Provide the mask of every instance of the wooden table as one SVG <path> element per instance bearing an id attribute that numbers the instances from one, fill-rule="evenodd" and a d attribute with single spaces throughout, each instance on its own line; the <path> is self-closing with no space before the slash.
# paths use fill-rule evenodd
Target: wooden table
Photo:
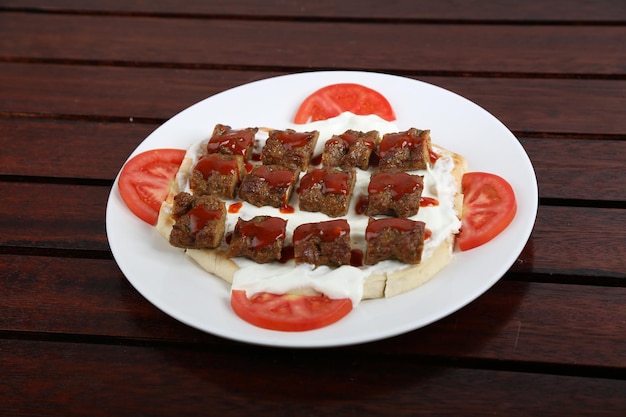
<path id="1" fill-rule="evenodd" d="M 0 416 L 77 415 L 173 415 L 266 416 L 301 415 L 375 416 L 449 415 L 560 416 L 583 415 L 626 416 L 626 3 L 622 1 L 441 1 L 419 2 L 329 1 L 156 1 L 0 0 L 0 282 Z M 332 349 L 280 349 L 232 342 L 185 326 L 157 309 L 134 290 L 113 260 L 105 230 L 105 205 L 116 174 L 132 150 L 159 125 L 192 103 L 235 86 L 281 74 L 326 69 L 368 70 L 400 75 L 433 83 L 467 97 L 495 115 L 512 130 L 530 156 L 538 178 L 540 203 L 535 228 L 519 259 L 493 288 L 458 312 L 424 328 L 382 341 Z"/>

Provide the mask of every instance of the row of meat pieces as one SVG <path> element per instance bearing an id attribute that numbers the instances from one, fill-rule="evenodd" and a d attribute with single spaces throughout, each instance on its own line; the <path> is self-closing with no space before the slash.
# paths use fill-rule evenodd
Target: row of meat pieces
<path id="1" fill-rule="evenodd" d="M 363 212 L 367 215 L 384 214 L 406 217 L 414 216 L 418 211 L 423 182 L 420 176 L 407 174 L 406 170 L 423 169 L 431 158 L 429 132 L 411 129 L 405 132 L 384 135 L 381 142 L 376 131 L 363 133 L 350 130 L 341 135 L 337 135 L 326 141 L 319 168 L 310 168 L 302 178 L 297 188 L 301 210 L 321 212 L 331 217 L 339 217 L 347 213 L 358 170 L 368 169 L 374 150 L 381 157 L 378 168 L 372 176 L 368 191 L 369 203 Z M 207 145 L 206 150 L 194 166 L 190 181 L 190 188 L 195 195 L 214 195 L 224 199 L 234 199 L 238 197 L 256 206 L 287 207 L 300 175 L 309 168 L 318 137 L 318 132 L 271 131 L 260 155 L 261 165 L 251 162 L 254 139 L 256 128 L 234 130 L 227 126 L 218 125 Z"/>
<path id="2" fill-rule="evenodd" d="M 352 249 L 350 234 L 350 225 L 346 219 L 336 219 L 322 222 L 302 224 L 295 228 L 292 238 L 292 252 L 285 245 L 287 220 L 280 217 L 268 216 L 258 216 L 248 220 L 239 219 L 232 233 L 226 234 L 226 207 L 224 202 L 214 196 L 194 196 L 184 191 L 175 196 L 173 214 L 176 220 L 170 236 L 170 244 L 183 248 L 218 248 L 224 240 L 228 245 L 227 256 L 231 258 L 241 256 L 247 257 L 259 263 L 276 261 L 287 262 L 293 256 L 296 262 L 330 266 L 351 265 L 355 266 L 372 265 L 387 259 L 396 259 L 409 264 L 415 264 L 420 262 L 425 238 L 428 232 L 423 222 L 404 218 L 371 218 L 365 231 L 366 251 L 364 258 L 357 251 Z"/>

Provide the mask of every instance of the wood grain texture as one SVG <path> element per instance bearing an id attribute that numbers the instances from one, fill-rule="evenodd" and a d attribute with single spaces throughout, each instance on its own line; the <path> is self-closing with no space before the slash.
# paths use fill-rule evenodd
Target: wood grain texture
<path id="1" fill-rule="evenodd" d="M 626 33 L 620 27 L 482 25 L 390 24 L 363 24 L 336 22 L 313 22 L 176 19 L 75 15 L 47 15 L 5 12 L 0 15 L 0 55 L 10 59 L 29 59 L 137 64 L 141 63 L 218 66 L 285 68 L 359 68 L 365 70 L 419 72 L 554 74 L 580 74 L 624 75 Z M 28 37 L 15 38 L 14 34 L 21 30 L 30 33 Z M 512 44 L 517 48 L 514 56 L 508 53 Z M 203 42 L 189 42 L 199 38 Z"/>
<path id="2" fill-rule="evenodd" d="M 7 376 L 17 384 L 7 386 L 4 378 L 0 383 L 7 396 L 0 406 L 3 415 L 48 415 L 53 414 L 98 416 L 128 414 L 171 415 L 206 415 L 207 411 L 220 416 L 328 414 L 339 416 L 368 416 L 383 415 L 393 409 L 396 416 L 482 414 L 486 411 L 509 416 L 543 415 L 556 416 L 565 411 L 571 415 L 618 416 L 626 404 L 626 398 L 615 395 L 626 390 L 626 381 L 524 372 L 493 372 L 489 370 L 437 366 L 420 361 L 407 361 L 406 357 L 389 355 L 374 362 L 367 357 L 340 352 L 296 351 L 292 352 L 244 349 L 234 362 L 232 354 L 217 350 L 208 355 L 202 350 L 190 350 L 168 347 L 140 347 L 94 345 L 88 349 L 75 344 L 2 340 L 0 350 L 12 351 L 13 359 Z M 32 358 L 35 354 L 40 359 L 34 364 Z"/>
<path id="3" fill-rule="evenodd" d="M 157 126 L 148 124 L 77 121 L 46 119 L 0 119 L 0 175 L 46 177 L 51 180 L 64 178 L 105 180 L 112 182 L 125 161 L 131 153 Z"/>
<path id="4" fill-rule="evenodd" d="M 314 415 L 359 416 L 464 416 L 468 415 L 621 416 L 626 415 L 626 239 L 625 229 L 626 81 L 626 3 L 620 0 L 490 1 L 267 0 L 153 1 L 0 0 L 0 323 L 0 416 L 198 415 L 253 416 Z M 470 99 L 497 117 L 518 137 L 536 170 L 540 201 L 535 227 L 523 250 L 500 281 L 474 301 L 429 326 L 384 340 L 332 349 L 281 349 L 242 344 L 193 329 L 164 314 L 134 289 L 113 260 L 106 235 L 105 212 L 114 177 L 130 153 L 153 129 L 194 103 L 235 86 L 283 74 L 328 69 L 377 71 L 409 77 L 437 85 Z"/>
<path id="5" fill-rule="evenodd" d="M 575 140 L 525 139 L 521 138 L 521 142 L 530 158 L 536 173 L 540 197 L 545 198 L 554 198 L 626 202 L 626 184 L 624 170 L 624 163 L 626 156 L 626 141 L 593 140 Z"/>
<path id="6" fill-rule="evenodd" d="M 332 0 L 319 0 L 314 2 L 298 0 L 294 1 L 275 0 L 260 2 L 253 0 L 242 0 L 235 2 L 228 0 L 216 0 L 209 2 L 198 0 L 186 1 L 183 8 L 178 0 L 133 1 L 103 0 L 96 2 L 87 2 L 79 0 L 57 0 L 53 2 L 42 0 L 21 1 L 17 0 L 3 0 L 2 7 L 9 9 L 25 9 L 42 11 L 96 13 L 121 13 L 196 16 L 238 16 L 248 18 L 281 18 L 331 19 L 408 20 L 450 20 L 540 22 L 544 21 L 557 22 L 612 22 L 623 23 L 626 19 L 626 6 L 619 0 L 578 0 L 574 1 L 558 0 L 547 3 L 506 0 L 497 2 L 482 0 L 459 1 L 455 0 L 434 0 L 417 2 L 410 0 L 387 2 L 368 0 L 346 0 L 339 2 Z"/>
<path id="7" fill-rule="evenodd" d="M 506 278 L 469 305 L 444 319 L 424 328 L 387 340 L 344 349 L 356 354 L 429 356 L 512 361 L 539 362 L 564 365 L 572 363 L 591 367 L 622 368 L 626 366 L 626 349 L 621 336 L 626 329 L 625 324 L 612 317 L 626 317 L 626 306 L 622 302 L 626 289 L 596 286 L 589 286 L 583 289 L 555 284 L 513 282 Z M 190 328 L 168 317 L 138 294 L 111 260 L 72 259 L 48 257 L 24 257 L 13 255 L 0 255 L 0 262 L 3 278 L 0 282 L 0 292 L 5 295 L 0 306 L 0 314 L 4 319 L 0 331 L 29 333 L 42 332 L 62 340 L 82 340 L 88 335 L 94 340 L 111 341 L 150 341 L 162 343 L 183 343 L 195 349 L 205 349 L 220 345 L 240 345 Z"/>
<path id="8" fill-rule="evenodd" d="M 22 9 L 63 12 L 104 13 L 129 13 L 202 16 L 225 16 L 271 18 L 305 18 L 309 19 L 332 18 L 339 19 L 448 20 L 536 22 L 548 21 L 561 22 L 624 22 L 626 15 L 626 7 L 620 0 L 578 0 L 574 1 L 558 0 L 547 3 L 507 0 L 496 2 L 481 0 L 470 0 L 466 1 L 446 0 L 431 2 L 417 2 L 410 0 L 389 2 L 348 0 L 339 2 L 333 0 L 299 1 L 272 0 L 261 3 L 254 0 L 242 0 L 235 2 L 227 0 L 219 0 L 208 2 L 197 0 L 186 1 L 183 6 L 177 0 L 133 1 L 108 0 L 100 1 L 56 0 L 52 5 L 49 1 L 35 0 L 4 0 L 1 5 L 7 9 Z"/>
<path id="9" fill-rule="evenodd" d="M 0 211 L 0 228 L 3 232 L 0 238 L 0 245 L 36 248 L 87 250 L 104 251 L 108 250 L 105 226 L 106 205 L 110 189 L 106 187 L 10 182 L 0 182 L 0 195 L 4 195 Z"/>
<path id="10" fill-rule="evenodd" d="M 222 91 L 245 83 L 283 74 L 278 72 L 144 68 L 131 68 L 63 65 L 41 65 L 14 63 L 0 63 L 0 82 L 6 86 L 0 98 L 0 113 L 33 115 L 49 117 L 70 115 L 76 117 L 123 120 L 149 120 L 158 124 L 200 100 Z M 618 80 L 544 79 L 511 79 L 476 77 L 469 78 L 420 76 L 415 78 L 448 89 L 473 101 L 497 117 L 510 129 L 521 134 L 528 133 L 592 135 L 626 135 L 626 122 L 622 109 L 626 107 L 626 81 Z M 32 100 L 33 94 L 38 94 L 38 100 Z"/>
<path id="11" fill-rule="evenodd" d="M 541 206 L 537 215 L 537 220 L 529 241 L 519 258 L 520 262 L 515 265 L 515 270 L 539 273 L 574 275 L 592 277 L 600 277 L 604 276 L 626 278 L 626 259 L 624 252 L 626 245 L 626 236 L 624 232 L 625 218 L 623 209 L 601 209 L 582 207 L 561 207 Z"/>

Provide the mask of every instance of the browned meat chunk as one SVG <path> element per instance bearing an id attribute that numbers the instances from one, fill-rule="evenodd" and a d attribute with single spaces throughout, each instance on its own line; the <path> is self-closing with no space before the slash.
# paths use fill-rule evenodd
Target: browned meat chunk
<path id="1" fill-rule="evenodd" d="M 250 159 L 256 134 L 258 130 L 257 128 L 233 129 L 228 125 L 217 124 L 214 129 L 212 136 L 207 145 L 207 153 L 218 153 L 234 155 L 240 155 L 246 160 Z"/>
<path id="2" fill-rule="evenodd" d="M 411 170 L 426 169 L 430 158 L 430 131 L 412 128 L 404 132 L 385 134 L 382 139 L 379 146 L 379 166 L 380 170 L 398 169 L 407 171 Z"/>
<path id="3" fill-rule="evenodd" d="M 311 132 L 297 132 L 288 128 L 287 130 L 276 130 L 271 132 L 261 152 L 261 160 L 264 165 L 282 165 L 290 169 L 302 171 L 306 170 L 312 157 L 319 133 L 317 131 Z"/>
<path id="4" fill-rule="evenodd" d="M 309 263 L 317 266 L 321 265 L 338 266 L 350 263 L 351 258 L 350 227 L 346 219 L 339 219 L 324 222 L 303 224 L 296 228 L 293 235 L 294 255 L 296 263 Z"/>
<path id="5" fill-rule="evenodd" d="M 370 158 L 377 145 L 379 138 L 378 132 L 372 131 L 365 133 L 353 130 L 349 130 L 342 134 L 334 136 L 325 143 L 325 147 L 322 156 L 322 163 L 326 166 L 337 166 L 346 169 L 354 168 L 356 167 L 364 170 L 368 170 Z"/>
<path id="6" fill-rule="evenodd" d="M 232 199 L 235 195 L 236 189 L 245 173 L 244 161 L 242 155 L 235 155 L 219 154 L 209 154 L 201 158 L 193 169 L 190 181 L 190 189 L 197 195 L 214 195 L 226 199 Z"/>
<path id="7" fill-rule="evenodd" d="M 248 221 L 238 219 L 230 241 L 227 256 L 231 258 L 240 256 L 247 257 L 258 263 L 267 263 L 280 259 L 286 233 L 286 227 L 287 221 L 281 218 L 268 216 L 257 216 Z"/>
<path id="8" fill-rule="evenodd" d="M 313 212 L 321 212 L 331 217 L 339 217 L 347 214 L 351 197 L 355 182 L 356 176 L 355 169 L 345 171 L 336 167 L 327 167 L 312 170 L 302 177 L 298 191 L 299 193 L 299 206 L 301 210 Z"/>
<path id="9" fill-rule="evenodd" d="M 185 192 L 181 192 L 174 197 L 174 204 L 173 215 L 175 222 L 170 237 L 170 243 L 174 246 L 184 248 L 215 248 L 219 246 L 224 236 L 225 230 L 226 212 L 225 203 L 214 196 L 207 195 L 203 196 L 193 196 Z"/>
<path id="10" fill-rule="evenodd" d="M 366 214 L 371 216 L 378 214 L 399 217 L 409 217 L 417 214 L 420 206 L 420 200 L 423 187 L 423 177 L 418 175 L 411 175 L 403 171 L 385 171 L 372 174 L 368 187 L 368 203 Z"/>
<path id="11" fill-rule="evenodd" d="M 250 173 L 244 177 L 239 189 L 239 194 L 240 198 L 258 207 L 265 206 L 270 206 L 278 208 L 287 207 L 298 175 L 298 173 L 284 167 L 276 165 L 258 165 Z"/>
<path id="12" fill-rule="evenodd" d="M 383 219 L 371 220 L 366 229 L 366 252 L 364 264 L 372 265 L 384 260 L 395 259 L 408 264 L 418 264 L 421 260 L 421 256 L 424 244 L 425 228 L 425 222 L 402 218 L 381 218 Z"/>

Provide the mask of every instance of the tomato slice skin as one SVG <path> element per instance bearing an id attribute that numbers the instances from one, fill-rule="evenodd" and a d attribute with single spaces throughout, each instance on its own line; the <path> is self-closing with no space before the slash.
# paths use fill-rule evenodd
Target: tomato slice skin
<path id="1" fill-rule="evenodd" d="M 462 187 L 464 195 L 462 222 L 461 230 L 456 239 L 460 250 L 465 251 L 482 245 L 491 240 L 504 230 L 512 221 L 518 209 L 514 192 L 510 184 L 503 178 L 494 174 L 482 172 L 471 172 L 464 174 L 462 180 Z"/>
<path id="2" fill-rule="evenodd" d="M 170 185 L 174 178 L 184 158 L 186 151 L 179 149 L 153 149 L 139 154 L 130 159 L 122 169 L 118 182 L 118 187 L 123 200 L 132 213 L 148 224 L 156 225 L 161 204 L 167 197 Z"/>
<path id="3" fill-rule="evenodd" d="M 353 308 L 351 300 L 347 298 L 343 299 L 331 299 L 325 296 L 294 295 L 286 294 L 279 295 L 266 292 L 258 293 L 249 298 L 244 290 L 231 290 L 231 305 L 236 314 L 245 321 L 258 327 L 273 330 L 292 332 L 312 330 L 327 326 L 336 322 L 347 315 Z"/>
<path id="4" fill-rule="evenodd" d="M 393 108 L 385 97 L 377 91 L 359 84 L 349 83 L 340 83 L 326 86 L 314 92 L 303 101 L 295 115 L 293 123 L 300 124 L 326 119 L 337 116 L 343 112 L 348 111 L 358 115 L 364 115 L 375 114 L 386 120 L 390 121 L 395 120 L 395 114 Z"/>

